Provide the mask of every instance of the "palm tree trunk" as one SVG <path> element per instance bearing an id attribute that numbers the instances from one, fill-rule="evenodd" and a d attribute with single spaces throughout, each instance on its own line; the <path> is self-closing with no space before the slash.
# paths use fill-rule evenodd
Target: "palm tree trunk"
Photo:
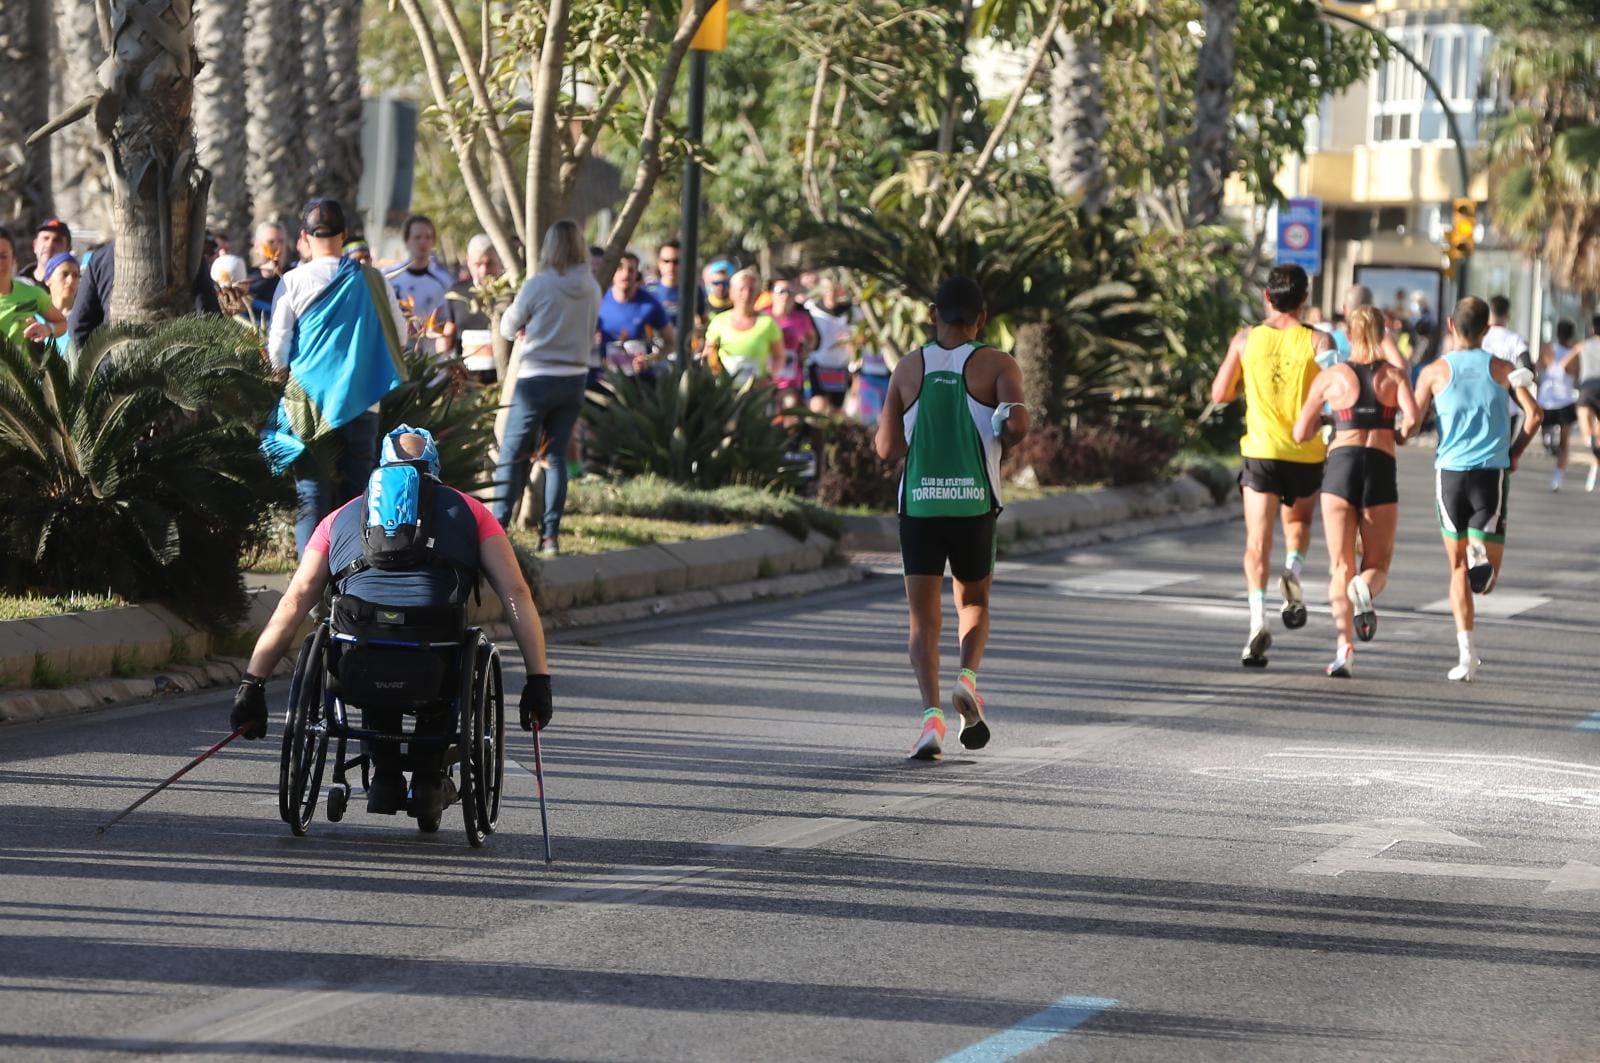
<path id="1" fill-rule="evenodd" d="M 1084 210 L 1095 214 L 1104 206 L 1107 193 L 1106 162 L 1102 147 L 1107 127 L 1103 98 L 1102 51 L 1091 26 L 1077 33 L 1060 30 L 1056 35 L 1057 54 L 1051 74 L 1049 94 L 1050 143 L 1046 161 L 1053 186 L 1063 197 L 1081 197 Z"/>
<path id="2" fill-rule="evenodd" d="M 247 134 L 251 149 L 249 173 L 253 215 L 256 223 L 271 222 L 283 225 L 292 242 L 294 235 L 294 221 L 303 203 L 306 173 L 304 144 L 307 136 L 316 134 L 303 123 L 301 84 L 304 75 L 300 52 L 300 6 L 293 0 L 253 0 L 247 11 L 245 41 L 246 82 L 249 88 Z"/>
<path id="3" fill-rule="evenodd" d="M 36 224 L 51 212 L 50 153 L 46 145 L 25 146 L 26 138 L 49 119 L 49 0 L 6 0 L 0 4 L 0 84 L 0 219 Z"/>
<path id="4" fill-rule="evenodd" d="M 91 123 L 81 122 L 55 133 L 51 139 L 51 169 L 56 213 L 68 221 L 75 231 L 86 229 L 108 236 L 112 223 L 110 212 L 111 189 L 100 142 Z M 58 78 L 52 80 L 51 114 L 60 113 L 84 97 L 100 92 L 96 72 L 106 55 L 93 0 L 57 0 L 55 8 L 55 42 L 53 50 Z"/>
<path id="5" fill-rule="evenodd" d="M 115 288 L 109 318 L 119 322 L 155 322 L 193 311 L 192 281 L 200 266 L 208 175 L 197 163 L 191 114 L 196 64 L 193 15 L 188 0 L 110 0 L 114 64 L 108 80 L 118 108 L 109 136 L 117 238 Z M 160 36 L 143 28 L 149 20 L 161 23 Z"/>
<path id="6" fill-rule="evenodd" d="M 244 54 L 245 6 L 236 0 L 198 0 L 195 10 L 197 50 L 203 65 L 196 78 L 194 117 L 201 164 L 212 174 L 212 188 L 207 214 L 208 226 L 228 235 L 234 246 L 243 249 L 249 241 L 251 222 Z"/>
<path id="7" fill-rule="evenodd" d="M 1225 181 L 1232 168 L 1231 144 L 1232 100 L 1235 54 L 1235 32 L 1239 11 L 1239 0 L 1204 0 L 1204 39 L 1198 59 L 1194 128 L 1190 140 L 1189 217 L 1192 224 L 1210 224 L 1221 218 Z"/>
<path id="8" fill-rule="evenodd" d="M 322 129 L 326 139 L 319 160 L 321 164 L 317 184 L 317 194 L 334 196 L 346 207 L 348 217 L 354 218 L 363 165 L 361 138 L 363 116 L 359 67 L 359 48 L 362 20 L 362 0 L 325 0 L 322 26 L 325 40 L 327 70 Z"/>
<path id="9" fill-rule="evenodd" d="M 296 197 L 298 203 L 322 194 L 323 181 L 326 169 L 325 157 L 329 144 L 325 124 L 329 60 L 324 32 L 325 0 L 294 0 L 300 41 L 299 47 L 300 75 L 298 82 L 302 128 L 308 135 L 304 136 L 304 165 L 301 171 L 302 185 Z"/>

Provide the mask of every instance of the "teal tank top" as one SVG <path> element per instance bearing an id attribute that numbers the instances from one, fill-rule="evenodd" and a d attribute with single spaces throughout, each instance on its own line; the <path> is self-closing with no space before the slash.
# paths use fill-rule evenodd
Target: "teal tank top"
<path id="1" fill-rule="evenodd" d="M 1510 421 L 1506 389 L 1494 380 L 1491 370 L 1492 356 L 1482 348 L 1448 353 L 1443 356 L 1450 369 L 1450 381 L 1435 397 L 1439 439 L 1435 464 L 1438 469 L 1449 471 L 1468 471 L 1478 469 L 1505 469 L 1509 467 Z"/>

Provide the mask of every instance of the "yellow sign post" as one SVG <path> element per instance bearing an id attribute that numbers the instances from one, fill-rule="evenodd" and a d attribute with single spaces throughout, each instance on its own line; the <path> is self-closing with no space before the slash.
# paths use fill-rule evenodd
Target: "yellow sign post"
<path id="1" fill-rule="evenodd" d="M 728 34 L 728 0 L 717 0 L 705 17 L 691 43 L 691 48 L 700 51 L 712 51 L 719 52 L 726 49 Z"/>

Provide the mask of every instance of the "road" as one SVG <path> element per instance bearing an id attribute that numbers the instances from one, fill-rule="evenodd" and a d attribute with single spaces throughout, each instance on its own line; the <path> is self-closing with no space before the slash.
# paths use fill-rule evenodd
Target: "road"
<path id="1" fill-rule="evenodd" d="M 1303 632 L 1282 634 L 1266 671 L 1238 667 L 1246 615 L 1238 567 L 1241 527 L 1227 523 L 1002 564 L 984 686 L 997 736 L 989 749 L 925 766 L 900 759 L 920 727 L 897 581 L 886 577 L 820 596 L 580 633 L 555 644 L 559 713 L 546 745 L 557 863 L 543 865 L 531 777 L 515 769 L 501 830 L 481 852 L 467 849 L 453 808 L 438 835 L 357 811 L 295 840 L 276 818 L 277 743 L 237 744 L 106 835 L 93 827 L 222 734 L 229 700 L 219 692 L 0 731 L 0 1056 L 10 1059 L 183 1058 L 657 1060 L 1431 1060 L 1596 1061 L 1600 1047 L 1600 716 L 1595 684 L 1600 494 L 1549 494 L 1543 455 L 1514 481 L 1508 563 L 1480 628 L 1480 682 L 1447 684 L 1455 652 L 1425 453 L 1404 454 L 1401 544 L 1376 643 L 1361 648 L 1354 681 L 1324 678 L 1333 634 L 1324 608 Z M 517 731 L 511 755 L 531 765 L 528 737 Z M 1319 537 L 1306 585 L 1325 578 Z"/>

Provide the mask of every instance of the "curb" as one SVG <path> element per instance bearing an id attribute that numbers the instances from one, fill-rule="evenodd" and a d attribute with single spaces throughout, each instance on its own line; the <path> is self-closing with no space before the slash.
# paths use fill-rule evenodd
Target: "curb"
<path id="1" fill-rule="evenodd" d="M 809 593 L 861 578 L 850 567 L 824 567 L 836 548 L 833 540 L 816 532 L 801 542 L 778 528 L 763 527 L 711 539 L 555 559 L 542 564 L 533 592 L 547 631 L 626 621 L 714 606 Z M 238 658 L 206 658 L 214 643 L 209 634 L 195 629 L 161 606 L 147 605 L 0 623 L 0 681 L 39 674 L 100 673 L 75 684 L 57 687 L 0 689 L 0 723 L 40 719 L 237 682 L 248 661 Z M 508 638 L 500 600 L 491 592 L 469 607 L 469 621 Z M 283 594 L 279 588 L 253 588 L 245 630 L 261 631 Z M 287 656 L 274 674 L 286 672 L 293 663 Z M 108 674 L 126 669 L 145 673 L 129 676 Z"/>
<path id="2" fill-rule="evenodd" d="M 1007 552 L 1011 543 L 1028 542 L 1030 551 L 1036 542 L 1145 519 L 1166 517 L 1176 513 L 1195 513 L 1221 508 L 1205 485 L 1187 474 L 1165 482 L 1070 492 L 1012 503 L 1004 507 L 996 526 L 1001 552 Z M 850 553 L 899 552 L 898 516 L 845 516 L 845 531 L 839 546 Z"/>

